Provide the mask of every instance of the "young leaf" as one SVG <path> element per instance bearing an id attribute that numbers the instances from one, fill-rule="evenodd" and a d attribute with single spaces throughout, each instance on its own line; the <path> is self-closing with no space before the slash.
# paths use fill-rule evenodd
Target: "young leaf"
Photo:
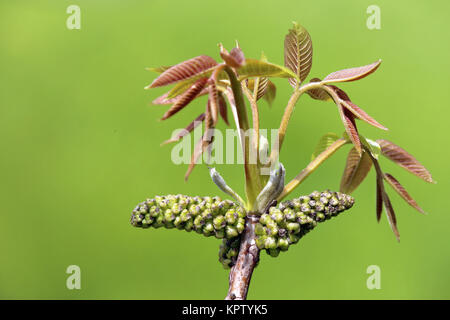
<path id="1" fill-rule="evenodd" d="M 361 154 L 362 150 L 358 132 L 356 127 L 354 115 L 347 109 L 341 105 L 338 105 L 338 109 L 347 134 L 350 140 L 353 144 L 358 153 Z"/>
<path id="2" fill-rule="evenodd" d="M 206 84 L 208 80 L 207 78 L 204 78 L 197 80 L 193 86 L 184 93 L 182 95 L 176 102 L 163 116 L 161 120 L 164 120 L 172 116 L 189 104 L 192 100 L 196 98 L 197 96 L 202 90 Z"/>
<path id="3" fill-rule="evenodd" d="M 379 156 L 381 152 L 381 148 L 379 144 L 377 142 L 366 138 L 361 135 L 359 135 L 360 140 L 366 149 L 370 152 L 374 159 L 378 160 Z"/>
<path id="4" fill-rule="evenodd" d="M 350 101 L 344 101 L 343 103 L 347 109 L 349 109 L 357 118 L 366 122 L 371 125 L 381 129 L 384 130 L 388 130 L 388 129 L 379 123 L 365 112 L 365 111 Z"/>
<path id="5" fill-rule="evenodd" d="M 340 138 L 337 134 L 333 133 L 329 132 L 331 133 L 327 133 L 321 137 L 311 157 L 311 161 L 315 159 L 318 155 L 324 151 L 337 140 Z"/>
<path id="6" fill-rule="evenodd" d="M 349 110 L 359 119 L 364 121 L 374 126 L 384 130 L 388 130 L 388 129 L 380 124 L 374 119 L 371 117 L 363 110 L 353 103 L 351 101 L 348 95 L 341 89 L 335 86 L 330 85 L 329 87 L 333 89 L 341 100 L 341 103 Z"/>
<path id="7" fill-rule="evenodd" d="M 197 164 L 200 157 L 209 145 L 212 142 L 206 141 L 205 142 L 204 135 L 197 143 L 194 149 L 194 153 L 192 154 L 190 163 L 187 171 L 185 175 L 185 181 L 187 181 L 195 166 Z"/>
<path id="8" fill-rule="evenodd" d="M 297 76 L 297 78 L 290 78 L 289 81 L 294 88 L 304 81 L 307 76 L 308 75 L 312 65 L 312 54 L 313 56 L 312 42 L 309 34 L 306 29 L 294 21 L 294 26 L 285 37 L 284 48 L 284 54 L 285 66 L 292 70 Z"/>
<path id="9" fill-rule="evenodd" d="M 251 77 L 271 77 L 290 78 L 292 77 L 297 79 L 297 75 L 290 70 L 284 67 L 275 64 L 260 60 L 252 59 L 246 59 L 245 65 L 238 69 L 239 81 L 241 81 Z"/>
<path id="10" fill-rule="evenodd" d="M 320 88 L 315 88 L 317 89 L 312 89 L 305 92 L 310 96 L 310 97 L 314 99 L 323 101 L 327 101 L 331 99 L 330 95 L 324 89 Z M 318 82 L 322 81 L 318 78 L 314 78 L 310 80 L 310 84 L 312 82 Z"/>
<path id="11" fill-rule="evenodd" d="M 407 203 L 418 211 L 423 214 L 425 213 L 423 210 L 417 203 L 409 194 L 404 187 L 400 184 L 398 180 L 397 180 L 391 175 L 385 172 L 384 177 L 385 179 L 392 187 Z"/>
<path id="12" fill-rule="evenodd" d="M 212 116 L 212 118 L 214 125 L 217 123 L 218 118 L 219 108 L 218 91 L 214 81 L 211 81 L 209 85 L 209 94 L 208 101 Z"/>
<path id="13" fill-rule="evenodd" d="M 381 63 L 381 59 L 377 61 L 368 65 L 360 67 L 346 69 L 334 72 L 330 74 L 324 78 L 323 83 L 328 84 L 328 83 L 345 82 L 358 80 L 363 78 L 374 72 L 378 68 Z"/>
<path id="14" fill-rule="evenodd" d="M 365 151 L 360 155 L 355 148 L 352 148 L 348 155 L 346 164 L 343 175 L 341 180 L 340 191 L 347 194 L 351 194 L 361 183 L 366 177 L 372 166 L 372 161 L 369 155 Z"/>
<path id="15" fill-rule="evenodd" d="M 219 44 L 220 50 L 220 55 L 227 65 L 233 68 L 239 68 L 243 65 L 245 64 L 245 58 L 244 54 L 240 48 L 236 47 L 234 48 L 229 52 L 224 48 L 222 44 Z"/>
<path id="16" fill-rule="evenodd" d="M 202 55 L 180 63 L 166 70 L 158 77 L 146 88 L 153 88 L 167 85 L 184 80 L 188 79 L 216 66 L 217 65 L 216 61 L 212 58 L 208 56 Z"/>
<path id="17" fill-rule="evenodd" d="M 380 179 L 376 179 L 376 217 L 378 222 L 380 221 L 383 207 L 382 190 L 380 184 L 381 183 Z"/>
<path id="18" fill-rule="evenodd" d="M 248 79 L 247 86 L 250 91 L 254 92 L 255 88 L 255 84 L 257 86 L 256 101 L 263 97 L 267 102 L 268 100 L 269 105 L 272 103 L 276 93 L 276 88 L 274 84 L 266 77 L 257 77 L 259 78 L 252 79 Z"/>
<path id="19" fill-rule="evenodd" d="M 181 87 L 179 92 L 173 92 L 172 93 L 173 89 L 170 91 L 160 96 L 154 100 L 153 99 L 152 104 L 157 105 L 167 105 L 176 103 L 179 98 L 180 98 L 182 93 L 183 93 L 193 85 L 191 84 L 188 85 L 184 85 L 182 89 Z M 206 86 L 197 96 L 197 97 L 205 95 L 209 93 L 209 90 Z"/>
<path id="20" fill-rule="evenodd" d="M 382 196 L 385 207 L 388 220 L 391 227 L 397 239 L 397 241 L 400 241 L 400 235 L 398 230 L 396 216 L 390 200 L 386 192 L 382 192 Z"/>
<path id="21" fill-rule="evenodd" d="M 149 67 L 145 69 L 148 71 L 149 71 L 157 73 L 161 73 L 171 68 L 173 66 L 161 66 L 159 67 Z"/>
<path id="22" fill-rule="evenodd" d="M 176 102 L 180 97 L 181 96 L 177 96 L 173 98 L 168 98 L 168 93 L 166 93 L 161 96 L 158 97 L 152 101 L 152 104 L 155 105 L 167 105 L 176 103 Z"/>
<path id="23" fill-rule="evenodd" d="M 202 123 L 205 118 L 205 113 L 202 113 L 183 130 L 181 130 L 175 135 L 170 139 L 163 142 L 161 145 L 166 145 L 164 144 L 172 143 L 178 141 L 191 132 L 199 125 Z"/>
<path id="24" fill-rule="evenodd" d="M 227 111 L 227 104 L 224 98 L 222 93 L 219 92 L 218 99 L 219 113 L 221 117 L 228 126 L 229 126 L 228 116 Z"/>
<path id="25" fill-rule="evenodd" d="M 274 83 L 269 80 L 268 82 L 268 86 L 263 97 L 263 99 L 267 101 L 269 105 L 270 106 L 271 106 L 276 96 L 276 87 Z"/>
<path id="26" fill-rule="evenodd" d="M 426 181 L 432 183 L 434 182 L 430 173 L 427 169 L 410 154 L 402 148 L 387 140 L 380 139 L 375 141 L 380 145 L 382 154 L 402 167 L 413 174 Z"/>

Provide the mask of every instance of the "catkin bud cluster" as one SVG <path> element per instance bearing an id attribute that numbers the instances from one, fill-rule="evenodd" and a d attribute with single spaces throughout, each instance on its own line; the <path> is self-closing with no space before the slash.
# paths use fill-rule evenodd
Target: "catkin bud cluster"
<path id="1" fill-rule="evenodd" d="M 169 195 L 167 196 L 158 196 L 140 203 L 133 211 L 131 217 L 131 224 L 136 227 L 145 228 L 151 227 L 156 228 L 162 227 L 169 228 L 176 228 L 181 230 L 192 231 L 208 236 L 214 236 L 220 239 L 230 239 L 235 238 L 242 233 L 245 227 L 245 210 L 240 206 L 229 200 L 222 200 L 218 197 L 192 197 L 181 195 Z"/>
<path id="2" fill-rule="evenodd" d="M 240 247 L 241 240 L 241 237 L 234 237 L 236 238 L 227 239 L 223 239 L 219 249 L 219 261 L 223 266 L 226 269 L 228 269 L 235 265 L 239 251 Z"/>
<path id="3" fill-rule="evenodd" d="M 289 246 L 298 242 L 300 238 L 314 228 L 319 223 L 339 214 L 339 213 L 352 207 L 354 203 L 354 199 L 350 196 L 343 193 L 328 191 L 320 192 L 315 191 L 309 195 L 288 201 L 283 202 L 276 206 L 270 208 L 267 213 L 262 214 L 258 223 L 255 228 L 257 246 L 261 249 L 265 249 L 268 254 L 274 257 L 278 256 L 279 252 L 288 250 Z"/>

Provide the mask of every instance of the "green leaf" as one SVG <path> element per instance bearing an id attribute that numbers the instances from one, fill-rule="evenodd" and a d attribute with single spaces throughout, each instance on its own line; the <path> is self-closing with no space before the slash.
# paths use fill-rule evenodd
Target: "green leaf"
<path id="1" fill-rule="evenodd" d="M 372 156 L 376 159 L 378 159 L 380 154 L 381 154 L 381 148 L 379 144 L 377 142 L 366 138 L 361 135 L 359 135 L 361 143 L 369 150 Z"/>
<path id="2" fill-rule="evenodd" d="M 290 78 L 294 78 L 298 79 L 297 75 L 290 70 L 282 66 L 281 66 L 261 60 L 253 59 L 246 59 L 245 65 L 238 69 L 239 79 L 241 81 L 251 77 L 269 77 Z"/>
<path id="3" fill-rule="evenodd" d="M 149 67 L 145 69 L 148 71 L 149 71 L 157 73 L 161 73 L 171 68 L 173 66 L 161 66 L 159 67 Z"/>
<path id="4" fill-rule="evenodd" d="M 284 54 L 285 66 L 292 70 L 297 76 L 297 78 L 288 79 L 290 83 L 294 88 L 304 81 L 307 76 L 308 75 L 312 65 L 312 56 L 313 52 L 312 43 L 310 36 L 306 29 L 302 26 L 295 22 L 294 25 L 285 38 L 284 47 Z"/>
<path id="5" fill-rule="evenodd" d="M 327 133 L 321 137 L 313 153 L 312 152 L 311 160 L 314 160 L 318 155 L 324 151 L 337 140 L 340 138 L 337 134 L 330 132 L 331 133 Z"/>

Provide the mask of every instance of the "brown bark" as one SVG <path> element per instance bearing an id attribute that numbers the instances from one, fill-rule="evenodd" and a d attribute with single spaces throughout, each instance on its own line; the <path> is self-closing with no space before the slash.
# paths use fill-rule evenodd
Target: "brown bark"
<path id="1" fill-rule="evenodd" d="M 255 234 L 255 226 L 259 219 L 259 217 L 254 215 L 249 215 L 246 219 L 246 224 L 244 234 L 243 232 L 240 249 L 236 263 L 231 269 L 229 277 L 229 289 L 225 300 L 244 300 L 246 299 L 249 286 L 253 271 L 259 260 L 259 250 L 255 242 L 256 235 Z"/>

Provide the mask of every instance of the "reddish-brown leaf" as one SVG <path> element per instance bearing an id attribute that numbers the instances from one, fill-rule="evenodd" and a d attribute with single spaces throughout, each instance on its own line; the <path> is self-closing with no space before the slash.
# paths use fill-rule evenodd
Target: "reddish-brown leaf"
<path id="1" fill-rule="evenodd" d="M 325 83 L 345 82 L 358 80 L 367 76 L 372 73 L 378 68 L 381 63 L 381 59 L 377 61 L 368 65 L 360 67 L 346 69 L 334 72 L 325 77 L 323 81 Z"/>
<path id="2" fill-rule="evenodd" d="M 200 157 L 206 149 L 208 147 L 209 143 L 204 140 L 203 136 L 197 143 L 194 149 L 188 169 L 185 175 L 185 181 L 187 181 L 195 166 L 197 164 Z"/>
<path id="3" fill-rule="evenodd" d="M 380 221 L 383 207 L 382 191 L 381 188 L 380 183 L 382 183 L 382 181 L 380 181 L 377 177 L 376 182 L 376 217 L 378 222 Z"/>
<path id="4" fill-rule="evenodd" d="M 372 161 L 369 155 L 365 151 L 360 155 L 353 147 L 349 152 L 347 159 L 346 164 L 342 178 L 340 188 L 340 192 L 350 194 L 359 186 L 366 177 L 370 170 L 372 166 Z"/>
<path id="5" fill-rule="evenodd" d="M 383 200 L 386 211 L 387 217 L 390 225 L 397 239 L 397 241 L 400 241 L 400 235 L 398 230 L 396 216 L 390 200 L 386 192 L 385 192 L 381 195 L 383 195 Z"/>
<path id="6" fill-rule="evenodd" d="M 345 101 L 343 102 L 345 106 L 345 107 L 353 113 L 357 118 L 366 122 L 371 125 L 384 130 L 388 130 L 388 129 L 379 123 L 365 112 L 365 111 L 350 101 Z"/>
<path id="7" fill-rule="evenodd" d="M 310 97 L 317 100 L 326 101 L 331 99 L 330 95 L 324 89 L 320 88 L 315 88 L 317 89 L 312 89 L 305 92 L 310 96 Z M 322 81 L 318 78 L 314 78 L 310 80 L 310 84 L 312 82 L 318 82 Z"/>
<path id="8" fill-rule="evenodd" d="M 220 55 L 227 65 L 233 68 L 239 68 L 245 64 L 245 57 L 243 51 L 239 48 L 237 47 L 233 48 L 229 53 L 220 43 Z"/>
<path id="9" fill-rule="evenodd" d="M 166 145 L 164 144 L 172 143 L 178 141 L 187 135 L 194 130 L 197 126 L 201 124 L 205 118 L 205 113 L 202 113 L 183 130 L 180 131 L 180 132 L 170 139 L 163 142 L 161 145 Z"/>
<path id="10" fill-rule="evenodd" d="M 268 82 L 268 86 L 263 97 L 264 101 L 265 99 L 269 105 L 269 107 L 271 106 L 276 96 L 276 87 L 274 83 L 273 82 L 269 80 Z"/>
<path id="11" fill-rule="evenodd" d="M 153 100 L 152 103 L 154 105 L 167 105 L 176 103 L 176 101 L 182 96 L 178 96 L 173 98 L 168 98 L 168 93 L 166 93 L 162 95 Z"/>
<path id="12" fill-rule="evenodd" d="M 169 98 L 169 92 L 168 92 L 164 94 L 152 101 L 152 104 L 157 105 L 167 105 L 176 103 L 179 98 L 180 98 L 182 94 L 176 96 L 172 98 Z M 205 95 L 209 93 L 209 89 L 208 87 L 204 87 L 201 92 L 197 95 L 197 97 Z M 186 88 L 189 89 L 189 88 L 190 87 Z"/>
<path id="13" fill-rule="evenodd" d="M 179 99 L 177 99 L 175 104 L 165 113 L 161 119 L 162 120 L 164 120 L 172 116 L 178 112 L 186 106 L 194 99 L 195 99 L 205 86 L 208 80 L 207 78 L 202 78 L 198 80 L 186 91 L 186 92 L 181 95 Z"/>
<path id="14" fill-rule="evenodd" d="M 218 98 L 219 112 L 221 117 L 228 126 L 229 126 L 228 116 L 227 111 L 227 104 L 222 94 L 223 93 L 219 93 Z"/>
<path id="15" fill-rule="evenodd" d="M 339 112 L 347 134 L 349 138 L 358 152 L 360 155 L 362 151 L 361 143 L 359 138 L 359 134 L 356 125 L 355 120 L 355 116 L 346 108 L 340 104 L 338 107 Z"/>
<path id="16" fill-rule="evenodd" d="M 216 61 L 212 58 L 206 55 L 202 55 L 180 63 L 170 68 L 163 72 L 160 76 L 156 78 L 148 88 L 153 88 L 168 85 L 183 80 L 190 78 L 196 75 L 217 65 Z"/>
<path id="17" fill-rule="evenodd" d="M 371 117 L 363 110 L 353 103 L 351 101 L 348 95 L 341 89 L 335 86 L 331 85 L 327 86 L 331 88 L 336 92 L 336 93 L 341 100 L 342 104 L 349 110 L 359 119 L 364 121 L 374 126 L 384 130 L 388 130 L 387 128 L 383 126 L 374 119 Z"/>
<path id="18" fill-rule="evenodd" d="M 399 181 L 395 179 L 391 174 L 385 173 L 384 177 L 385 179 L 401 197 L 411 206 L 421 213 L 425 213 L 423 210 L 417 203 L 409 194 L 406 190 L 400 183 Z"/>
<path id="19" fill-rule="evenodd" d="M 430 173 L 423 165 L 410 154 L 406 151 L 400 147 L 393 143 L 387 140 L 381 139 L 375 141 L 380 145 L 382 154 L 402 167 L 413 174 L 426 181 L 432 183 L 434 182 Z"/>
<path id="20" fill-rule="evenodd" d="M 306 29 L 297 23 L 294 22 L 294 26 L 285 37 L 284 48 L 284 54 L 285 66 L 292 70 L 297 75 L 299 79 L 289 78 L 289 83 L 295 88 L 298 82 L 303 82 L 309 73 L 312 65 L 312 59 L 313 53 L 312 42 L 309 34 Z"/>
<path id="21" fill-rule="evenodd" d="M 269 78 L 265 77 L 260 77 L 258 81 L 258 89 L 256 95 L 256 100 L 258 100 L 264 96 L 265 95 L 268 88 L 269 80 Z"/>
<path id="22" fill-rule="evenodd" d="M 216 125 L 218 118 L 219 108 L 218 91 L 214 81 L 210 81 L 209 88 L 209 93 L 208 102 L 212 117 L 213 124 Z"/>

